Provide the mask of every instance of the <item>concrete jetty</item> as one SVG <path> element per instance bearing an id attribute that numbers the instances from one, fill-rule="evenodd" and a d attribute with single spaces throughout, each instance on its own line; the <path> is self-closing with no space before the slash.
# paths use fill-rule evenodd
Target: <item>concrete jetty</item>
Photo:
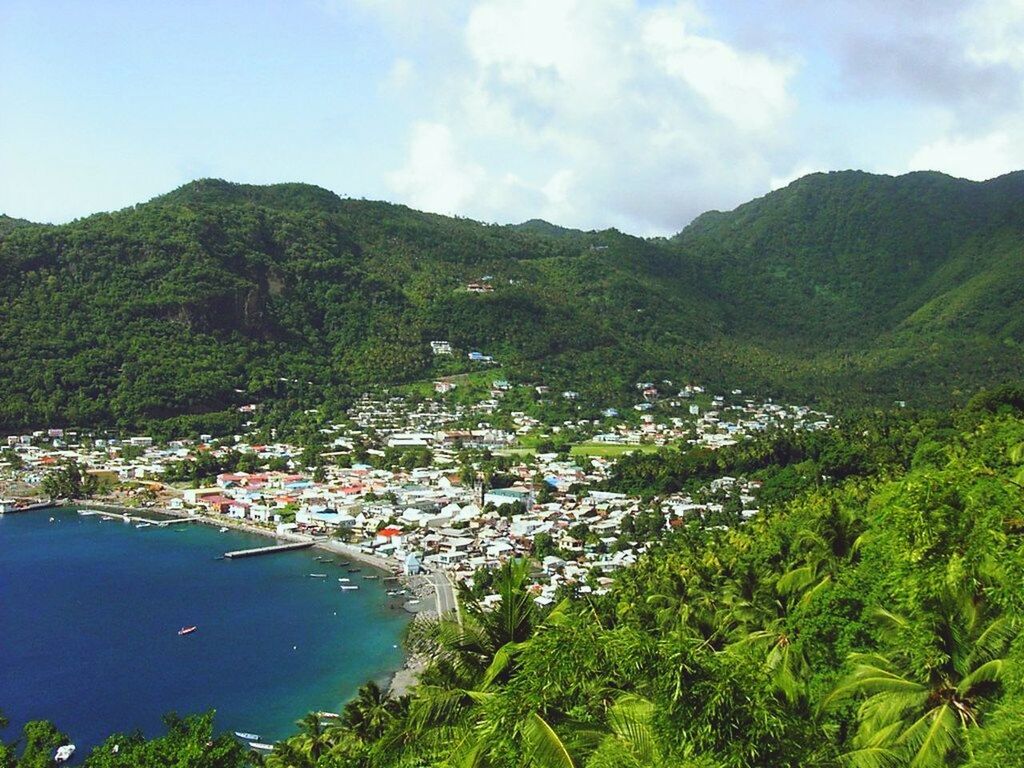
<path id="1" fill-rule="evenodd" d="M 228 559 L 234 559 L 264 555 L 310 548 L 314 545 L 314 541 L 307 542 L 295 542 L 269 546 L 226 552 L 223 556 Z"/>

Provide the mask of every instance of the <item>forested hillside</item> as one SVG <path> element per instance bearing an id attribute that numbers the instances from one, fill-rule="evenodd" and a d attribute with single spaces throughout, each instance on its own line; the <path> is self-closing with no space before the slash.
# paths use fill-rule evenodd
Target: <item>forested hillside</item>
<path id="1" fill-rule="evenodd" d="M 586 405 L 614 404 L 626 398 L 639 377 L 687 380 L 835 404 L 902 399 L 919 402 L 950 402 L 1024 370 L 1024 257 L 1024 175 L 1015 174 L 980 185 L 930 173 L 893 178 L 850 172 L 811 176 L 729 213 L 706 214 L 671 240 L 636 238 L 614 231 L 582 233 L 537 221 L 506 228 L 417 212 L 401 206 L 340 198 L 325 190 L 299 183 L 257 187 L 210 180 L 197 181 L 143 205 L 58 226 L 37 226 L 4 217 L 0 225 L 0 429 L 62 424 L 140 427 L 176 417 L 178 427 L 232 425 L 235 406 L 255 400 L 339 404 L 367 386 L 408 381 L 467 369 L 466 351 L 477 349 L 498 359 L 512 377 L 579 389 Z M 438 364 L 428 345 L 434 339 L 451 340 L 461 357 Z M 487 283 L 487 292 L 468 291 L 470 283 Z"/>

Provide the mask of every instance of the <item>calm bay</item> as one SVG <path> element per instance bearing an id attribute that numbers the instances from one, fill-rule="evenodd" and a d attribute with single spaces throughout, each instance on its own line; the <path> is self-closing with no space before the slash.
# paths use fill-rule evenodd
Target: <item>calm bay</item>
<path id="1" fill-rule="evenodd" d="M 267 538 L 194 524 L 144 528 L 61 509 L 0 516 L 0 710 L 11 720 L 7 738 L 28 719 L 51 719 L 82 749 L 89 749 L 112 732 L 139 729 L 150 736 L 162 732 L 161 716 L 170 710 L 185 714 L 217 709 L 217 728 L 258 733 L 265 740 L 281 739 L 294 731 L 294 721 L 310 710 L 337 711 L 362 683 L 373 678 L 383 683 L 404 662 L 399 639 L 409 617 L 399 608 L 389 606 L 382 581 L 365 581 L 335 564 L 316 561 L 324 552 L 310 550 L 230 561 L 216 559 L 226 551 L 268 545 Z M 338 577 L 350 577 L 359 590 L 341 592 Z M 179 637 L 178 629 L 194 625 L 198 631 Z M 309 577 L 309 573 L 328 573 L 325 579 Z"/>

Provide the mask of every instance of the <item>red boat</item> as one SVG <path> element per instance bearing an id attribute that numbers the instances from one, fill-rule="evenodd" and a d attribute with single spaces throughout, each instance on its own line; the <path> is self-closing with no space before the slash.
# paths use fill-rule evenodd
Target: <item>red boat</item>
<path id="1" fill-rule="evenodd" d="M 192 626 L 188 627 L 183 627 L 178 631 L 178 635 L 181 636 L 191 634 L 197 630 L 197 626 Z"/>

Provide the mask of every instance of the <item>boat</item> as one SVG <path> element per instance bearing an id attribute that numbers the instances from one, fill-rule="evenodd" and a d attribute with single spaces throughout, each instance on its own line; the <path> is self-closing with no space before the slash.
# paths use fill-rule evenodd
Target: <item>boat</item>
<path id="1" fill-rule="evenodd" d="M 274 750 L 274 745 L 252 741 L 248 743 L 249 747 L 255 750 L 270 751 Z"/>
<path id="2" fill-rule="evenodd" d="M 347 569 L 348 574 L 349 573 L 357 573 L 361 571 L 361 569 L 359 568 L 351 568 Z"/>
<path id="3" fill-rule="evenodd" d="M 322 711 L 316 713 L 319 717 L 327 719 L 337 719 L 341 716 L 337 713 Z"/>
<path id="4" fill-rule="evenodd" d="M 340 587 L 341 590 L 346 591 L 357 590 L 359 589 L 358 585 L 342 584 Z"/>
<path id="5" fill-rule="evenodd" d="M 237 731 L 233 733 L 237 737 L 243 740 L 251 742 L 258 742 L 260 738 L 259 734 L 255 734 L 244 732 L 237 732 Z"/>
<path id="6" fill-rule="evenodd" d="M 137 529 L 146 528 L 151 526 L 151 524 L 146 522 L 142 522 L 144 523 L 139 523 L 135 526 Z"/>
<path id="7" fill-rule="evenodd" d="M 307 575 L 312 578 L 327 578 L 327 574 L 325 573 L 311 573 Z"/>
<path id="8" fill-rule="evenodd" d="M 181 636 L 187 635 L 193 633 L 197 630 L 197 626 L 190 626 L 188 627 L 183 627 L 178 631 L 178 635 Z"/>
<path id="9" fill-rule="evenodd" d="M 55 517 L 50 516 L 52 517 L 49 518 L 49 522 L 55 522 Z"/>
<path id="10" fill-rule="evenodd" d="M 219 528 L 219 532 L 223 533 L 228 531 L 229 529 L 228 527 L 224 526 L 223 526 Z"/>
<path id="11" fill-rule="evenodd" d="M 378 576 L 374 575 L 366 575 L 362 577 L 365 580 L 375 580 L 379 578 Z"/>
<path id="12" fill-rule="evenodd" d="M 76 749 L 75 744 L 66 744 L 58 748 L 54 756 L 54 762 L 59 764 L 69 761 Z"/>
<path id="13" fill-rule="evenodd" d="M 346 583 L 351 581 L 350 580 L 350 579 L 346 577 L 342 577 L 337 580 L 340 582 Z"/>

